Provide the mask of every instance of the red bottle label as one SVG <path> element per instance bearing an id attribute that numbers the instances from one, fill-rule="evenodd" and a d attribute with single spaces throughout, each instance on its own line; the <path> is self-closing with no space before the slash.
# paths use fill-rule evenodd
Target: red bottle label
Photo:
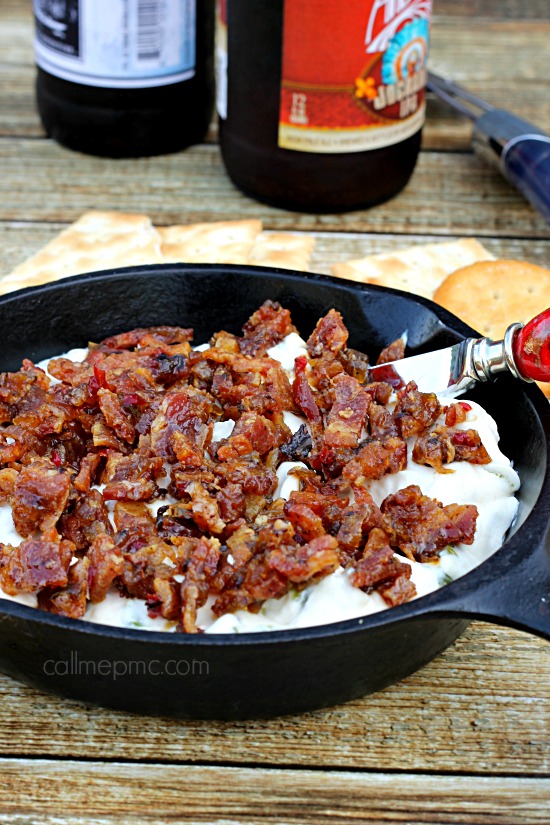
<path id="1" fill-rule="evenodd" d="M 421 128 L 425 117 L 426 64 L 428 47 L 431 0 L 345 0 L 284 0 L 282 75 L 278 146 L 299 151 L 323 153 L 345 153 L 379 148 L 403 141 Z"/>

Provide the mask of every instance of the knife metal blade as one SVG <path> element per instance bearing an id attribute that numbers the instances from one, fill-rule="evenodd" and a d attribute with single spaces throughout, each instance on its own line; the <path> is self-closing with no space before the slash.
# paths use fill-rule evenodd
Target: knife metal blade
<path id="1" fill-rule="evenodd" d="M 466 339 L 450 347 L 435 351 L 369 367 L 370 381 L 383 381 L 390 384 L 396 390 L 401 389 L 413 380 L 421 391 L 432 392 L 449 397 L 456 397 L 464 392 L 480 381 L 487 381 L 499 373 L 509 371 L 516 377 L 528 380 L 518 372 L 512 350 L 512 341 L 517 331 L 522 328 L 522 324 L 513 324 L 508 329 L 503 340 L 495 342 L 487 338 L 473 339 Z"/>

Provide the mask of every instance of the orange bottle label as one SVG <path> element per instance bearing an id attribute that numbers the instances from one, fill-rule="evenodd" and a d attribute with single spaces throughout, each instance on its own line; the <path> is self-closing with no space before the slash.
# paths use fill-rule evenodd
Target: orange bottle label
<path id="1" fill-rule="evenodd" d="M 341 153 L 376 149 L 403 141 L 422 128 L 425 116 L 426 61 L 428 49 L 431 0 L 322 0 L 284 0 L 282 75 L 278 143 L 280 147 L 306 152 Z"/>

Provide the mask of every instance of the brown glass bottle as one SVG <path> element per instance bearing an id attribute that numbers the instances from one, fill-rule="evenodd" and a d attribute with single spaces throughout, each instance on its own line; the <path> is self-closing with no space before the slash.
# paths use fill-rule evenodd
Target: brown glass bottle
<path id="1" fill-rule="evenodd" d="M 37 71 L 36 92 L 38 111 L 47 134 L 66 147 L 93 155 L 111 157 L 135 157 L 156 155 L 174 152 L 201 141 L 211 120 L 214 98 L 213 48 L 214 33 L 215 0 L 198 0 L 196 7 L 195 54 L 194 75 L 187 79 L 150 86 L 150 78 L 142 87 L 124 88 L 104 85 L 110 81 L 102 80 L 102 85 L 75 82 L 56 75 L 38 65 Z M 163 13 L 161 2 L 157 13 Z M 77 7 L 79 0 L 71 0 Z"/>
<path id="2" fill-rule="evenodd" d="M 284 0 L 227 0 L 227 81 L 226 118 L 220 117 L 220 140 L 223 159 L 230 178 L 244 192 L 263 202 L 288 209 L 312 212 L 344 211 L 370 206 L 389 199 L 403 188 L 409 179 L 416 163 L 421 137 L 421 125 L 415 133 L 398 143 L 366 151 L 327 153 L 292 150 L 278 146 L 280 110 Z"/>

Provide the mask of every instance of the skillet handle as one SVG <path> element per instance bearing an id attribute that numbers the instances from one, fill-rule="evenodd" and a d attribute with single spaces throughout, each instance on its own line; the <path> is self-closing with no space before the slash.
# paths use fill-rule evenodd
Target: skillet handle
<path id="1" fill-rule="evenodd" d="M 505 546 L 494 559 L 489 559 L 478 571 L 480 575 L 478 584 L 466 583 L 460 579 L 447 587 L 455 592 L 446 603 L 445 614 L 460 615 L 493 622 L 526 631 L 550 641 L 550 530 L 545 538 L 530 555 L 523 552 L 529 543 L 529 533 L 524 537 L 525 544 L 518 548 L 517 542 L 512 542 L 507 554 Z M 468 578 L 477 574 L 475 569 Z"/>

